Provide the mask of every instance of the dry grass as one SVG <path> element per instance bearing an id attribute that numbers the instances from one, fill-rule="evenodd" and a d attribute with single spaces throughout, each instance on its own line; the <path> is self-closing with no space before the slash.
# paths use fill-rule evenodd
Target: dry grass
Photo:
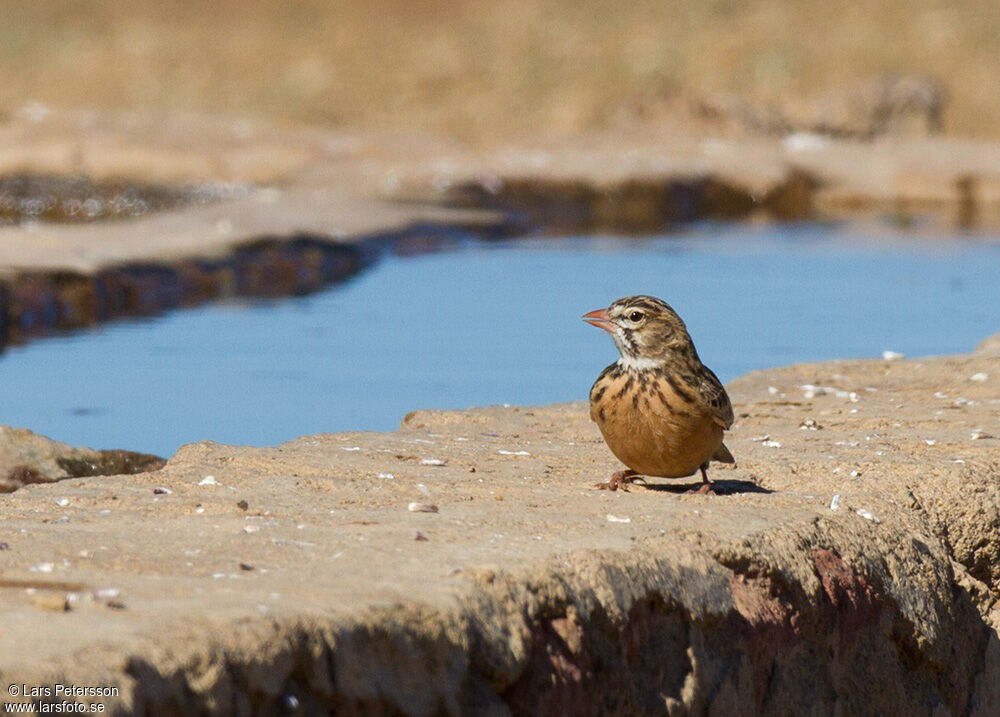
<path id="1" fill-rule="evenodd" d="M 461 0 L 229 1 L 5 0 L 0 21 L 0 111 L 11 111 L 30 99 L 54 106 L 192 110 L 256 115 L 346 127 L 423 130 L 483 141 L 520 135 L 563 134 L 598 128 L 623 104 L 673 92 L 735 92 L 763 101 L 794 96 L 891 71 L 926 74 L 945 84 L 950 98 L 945 126 L 951 135 L 996 136 L 1000 133 L 1000 16 L 991 0 L 864 0 L 849 4 L 815 0 L 637 0 L 626 3 L 603 0 Z"/>

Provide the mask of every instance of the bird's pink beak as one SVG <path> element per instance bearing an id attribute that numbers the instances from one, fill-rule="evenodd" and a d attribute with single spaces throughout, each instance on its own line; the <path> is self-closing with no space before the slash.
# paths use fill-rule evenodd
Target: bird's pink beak
<path id="1" fill-rule="evenodd" d="M 585 313 L 582 318 L 585 322 L 602 329 L 610 333 L 615 333 L 615 326 L 608 317 L 606 308 Z"/>

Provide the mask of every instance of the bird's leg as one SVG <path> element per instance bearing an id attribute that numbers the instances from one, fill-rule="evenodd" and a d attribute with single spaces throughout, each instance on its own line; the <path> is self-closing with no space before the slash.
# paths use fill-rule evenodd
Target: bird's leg
<path id="1" fill-rule="evenodd" d="M 716 495 L 712 482 L 707 478 L 707 463 L 700 466 L 700 469 L 703 481 L 702 485 L 697 489 L 693 489 L 687 492 L 691 493 L 706 495 Z"/>
<path id="2" fill-rule="evenodd" d="M 614 472 L 607 482 L 598 483 L 593 486 L 602 490 L 617 491 L 620 487 L 623 492 L 628 492 L 628 484 L 634 481 L 639 474 L 631 469 Z"/>

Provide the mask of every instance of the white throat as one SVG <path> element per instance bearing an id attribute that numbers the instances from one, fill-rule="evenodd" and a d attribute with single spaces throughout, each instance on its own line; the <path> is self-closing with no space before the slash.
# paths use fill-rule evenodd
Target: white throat
<path id="1" fill-rule="evenodd" d="M 639 371 L 654 369 L 662 365 L 662 361 L 645 357 L 631 357 L 622 355 L 616 363 L 624 369 Z"/>

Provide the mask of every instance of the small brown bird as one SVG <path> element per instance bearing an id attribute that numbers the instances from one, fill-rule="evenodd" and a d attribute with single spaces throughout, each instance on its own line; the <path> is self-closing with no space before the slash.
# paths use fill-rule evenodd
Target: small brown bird
<path id="1" fill-rule="evenodd" d="M 598 488 L 612 490 L 623 489 L 638 476 L 677 478 L 691 475 L 700 469 L 704 483 L 698 492 L 712 492 L 706 471 L 711 460 L 734 464 L 733 457 L 723 442 L 723 432 L 732 425 L 734 417 L 730 399 L 716 375 L 701 362 L 684 322 L 669 305 L 657 298 L 648 296 L 631 296 L 614 301 L 607 309 L 593 311 L 582 316 L 585 321 L 610 333 L 621 355 L 620 359 L 603 370 L 590 391 L 590 417 L 597 423 L 610 450 L 629 470 L 615 472 L 608 482 L 596 484 Z"/>

